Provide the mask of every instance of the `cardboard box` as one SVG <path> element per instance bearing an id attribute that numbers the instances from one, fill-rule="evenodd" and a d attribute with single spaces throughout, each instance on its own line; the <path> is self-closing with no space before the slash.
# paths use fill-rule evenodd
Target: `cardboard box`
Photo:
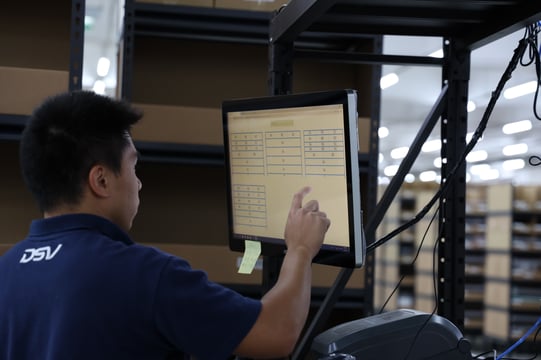
<path id="1" fill-rule="evenodd" d="M 141 3 L 152 3 L 156 4 L 175 5 L 182 5 L 202 7 L 213 7 L 214 5 L 214 0 L 136 0 L 136 2 Z"/>
<path id="2" fill-rule="evenodd" d="M 510 309 L 510 298 L 511 296 L 510 291 L 510 287 L 508 283 L 492 281 L 487 281 L 485 284 L 485 306 L 490 307 L 501 309 Z"/>
<path id="3" fill-rule="evenodd" d="M 505 282 L 510 281 L 511 277 L 511 258 L 508 254 L 492 253 L 487 253 L 485 261 L 485 268 L 484 273 L 486 277 L 493 279 L 499 279 Z"/>
<path id="4" fill-rule="evenodd" d="M 47 97 L 58 93 L 67 91 L 69 87 L 69 74 L 67 71 L 32 69 L 28 68 L 6 67 L 0 66 L 0 112 L 6 114 L 27 115 L 31 114 L 35 107 L 41 103 Z"/>
<path id="5" fill-rule="evenodd" d="M 484 317 L 483 335 L 485 336 L 506 339 L 509 334 L 509 312 L 505 311 L 488 309 L 489 310 L 485 310 Z"/>
<path id="6" fill-rule="evenodd" d="M 499 184 L 493 185 L 488 187 L 487 194 L 487 204 L 489 212 L 511 211 L 513 202 L 513 188 L 512 184 L 506 183 L 508 184 Z"/>
<path id="7" fill-rule="evenodd" d="M 489 250 L 507 250 L 511 249 L 512 223 L 512 216 L 503 214 L 503 215 L 496 214 L 488 217 L 486 221 L 486 249 Z"/>
<path id="8" fill-rule="evenodd" d="M 274 11 L 279 9 L 283 5 L 288 4 L 289 0 L 251 0 L 215 0 L 215 8 L 223 8 L 236 9 L 258 11 Z"/>
<path id="9" fill-rule="evenodd" d="M 172 106 L 141 104 L 133 104 L 144 112 L 144 116 L 140 122 L 133 128 L 132 135 L 134 140 L 145 141 L 177 143 L 190 144 L 223 145 L 222 118 L 221 108 L 206 108 L 179 106 Z"/>

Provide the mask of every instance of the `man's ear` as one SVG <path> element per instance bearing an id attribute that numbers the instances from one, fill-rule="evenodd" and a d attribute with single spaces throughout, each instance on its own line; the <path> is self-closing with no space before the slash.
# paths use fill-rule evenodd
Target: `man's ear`
<path id="1" fill-rule="evenodd" d="M 92 192 L 97 196 L 102 198 L 110 196 L 110 191 L 108 179 L 108 176 L 110 176 L 110 173 L 107 168 L 101 165 L 95 165 L 89 170 L 88 181 L 89 187 Z"/>

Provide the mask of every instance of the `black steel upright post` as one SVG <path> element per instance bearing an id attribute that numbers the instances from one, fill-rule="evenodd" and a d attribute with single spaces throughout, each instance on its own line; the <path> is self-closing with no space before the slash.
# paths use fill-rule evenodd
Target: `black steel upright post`
<path id="1" fill-rule="evenodd" d="M 467 118 L 468 87 L 470 68 L 471 51 L 456 39 L 444 39 L 444 53 L 447 60 L 443 69 L 443 82 L 448 84 L 449 90 L 447 112 L 443 114 L 441 125 L 442 151 L 442 158 L 441 181 L 449 182 L 447 190 L 441 196 L 439 222 L 440 232 L 437 257 L 438 267 L 437 287 L 438 291 L 438 314 L 448 319 L 463 331 L 464 327 L 464 313 L 465 305 L 464 301 L 465 281 L 465 208 L 466 186 L 466 166 L 464 161 L 450 179 L 449 173 L 459 162 L 466 148 Z"/>
<path id="2" fill-rule="evenodd" d="M 280 95 L 292 93 L 293 53 L 293 43 L 288 43 L 284 44 L 280 43 L 269 43 L 269 64 L 268 85 L 269 95 Z"/>
<path id="3" fill-rule="evenodd" d="M 122 66 L 121 70 L 120 91 L 121 98 L 130 101 L 132 100 L 132 88 L 133 66 L 133 47 L 134 43 L 135 11 L 134 6 L 135 8 L 134 0 L 125 0 L 124 11 L 124 18 L 121 53 L 121 62 Z"/>
<path id="4" fill-rule="evenodd" d="M 364 177 L 366 184 L 366 196 L 363 200 L 365 207 L 363 216 L 370 214 L 375 210 L 378 198 L 378 174 L 379 152 L 379 139 L 378 132 L 380 125 L 381 92 L 380 87 L 380 81 L 382 72 L 382 68 L 381 64 L 374 64 L 372 67 L 370 94 L 370 127 L 368 159 L 368 170 Z M 364 270 L 365 283 L 364 290 L 364 312 L 366 316 L 372 315 L 374 311 L 374 288 L 375 266 L 375 253 L 370 253 L 366 255 Z M 383 47 L 383 36 L 373 36 L 372 54 L 382 55 Z M 365 231 L 366 241 L 367 245 L 375 242 L 375 238 L 376 230 L 371 231 Z M 362 222 L 367 223 L 366 217 Z"/>
<path id="5" fill-rule="evenodd" d="M 269 95 L 277 95 L 288 94 L 292 92 L 292 75 L 293 53 L 293 43 L 279 44 L 270 42 L 269 47 L 269 51 L 268 55 L 269 59 L 268 87 Z M 278 277 L 283 260 L 283 256 L 265 256 L 263 259 L 263 271 L 262 269 L 263 280 L 262 289 L 264 293 L 268 291 L 275 284 Z"/>
<path id="6" fill-rule="evenodd" d="M 71 17 L 70 34 L 70 53 L 69 82 L 68 87 L 69 91 L 78 90 L 82 89 L 82 78 L 84 39 L 84 28 L 85 6 L 85 0 L 73 0 L 72 3 Z"/>

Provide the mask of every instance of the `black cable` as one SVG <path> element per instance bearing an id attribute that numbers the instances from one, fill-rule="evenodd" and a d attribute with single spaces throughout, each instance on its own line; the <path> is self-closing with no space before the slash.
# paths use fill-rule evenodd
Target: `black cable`
<path id="1" fill-rule="evenodd" d="M 486 351 L 477 355 L 471 359 L 479 359 L 483 356 L 484 356 L 488 354 L 494 354 L 494 350 L 489 350 L 491 351 Z M 495 357 L 485 358 L 483 357 L 482 359 L 485 360 L 492 359 Z"/>
<path id="2" fill-rule="evenodd" d="M 523 39 L 528 42 L 528 58 L 524 60 L 524 54 L 521 60 L 520 64 L 525 67 L 535 63 L 535 67 L 536 75 L 537 85 L 534 97 L 533 106 L 533 112 L 535 117 L 539 120 L 541 120 L 541 117 L 537 111 L 537 107 L 539 92 L 541 85 L 541 61 L 540 57 L 541 53 L 541 49 L 538 45 L 538 35 L 541 31 L 540 24 L 539 22 L 526 27 L 525 32 Z"/>
<path id="3" fill-rule="evenodd" d="M 529 164 L 533 166 L 537 166 L 541 165 L 541 157 L 534 155 L 529 157 Z"/>
<path id="4" fill-rule="evenodd" d="M 487 125 L 490 116 L 506 82 L 510 79 L 512 74 L 524 53 L 528 44 L 528 40 L 523 38 L 519 42 L 519 44 L 515 50 L 512 58 L 502 76 L 495 90 L 492 92 L 491 97 L 483 116 L 470 141 L 467 145 L 462 155 L 459 160 L 451 170 L 448 175 L 447 180 L 443 182 L 439 189 L 424 208 L 410 220 L 380 239 L 368 245 L 366 249 L 368 253 L 385 243 L 406 229 L 412 226 L 421 220 L 428 212 L 437 200 L 441 198 L 448 188 L 450 181 L 454 176 L 459 167 L 464 163 L 466 157 L 471 151 L 481 137 Z"/>
<path id="5" fill-rule="evenodd" d="M 442 235 L 442 229 L 440 229 L 440 232 L 434 244 L 432 259 L 433 261 L 432 266 L 434 293 L 434 307 L 432 311 L 418 331 L 415 336 L 411 344 L 404 360 L 407 360 L 411 353 L 413 346 L 423 330 L 431 319 L 435 314 L 438 308 L 439 303 L 438 302 L 437 282 L 436 269 L 436 255 L 439 243 L 437 239 L 440 239 Z M 437 213 L 439 213 L 439 206 L 430 222 L 429 227 L 430 227 Z"/>
<path id="6" fill-rule="evenodd" d="M 414 265 L 419 255 L 428 234 L 428 232 L 434 220 L 436 215 L 439 211 L 439 205 L 438 208 L 435 212 L 423 235 L 422 239 L 418 247 L 415 255 L 411 262 L 410 261 L 410 266 Z M 385 307 L 388 303 L 392 297 L 399 288 L 401 284 L 405 277 L 405 274 L 403 274 L 394 288 L 381 307 L 378 313 L 379 315 L 383 312 Z"/>

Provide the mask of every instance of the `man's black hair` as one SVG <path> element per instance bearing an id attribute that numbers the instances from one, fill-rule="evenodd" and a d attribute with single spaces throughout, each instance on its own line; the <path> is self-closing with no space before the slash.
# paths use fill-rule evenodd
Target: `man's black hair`
<path id="1" fill-rule="evenodd" d="M 129 143 L 128 139 L 132 125 L 140 120 L 142 113 L 123 101 L 116 100 L 90 91 L 73 91 L 50 97 L 37 107 L 31 116 L 22 134 L 20 145 L 20 159 L 23 178 L 42 211 L 49 211 L 62 204 L 78 204 L 82 195 L 82 189 L 92 165 L 101 164 L 108 167 L 116 173 L 120 173 L 123 151 Z"/>

